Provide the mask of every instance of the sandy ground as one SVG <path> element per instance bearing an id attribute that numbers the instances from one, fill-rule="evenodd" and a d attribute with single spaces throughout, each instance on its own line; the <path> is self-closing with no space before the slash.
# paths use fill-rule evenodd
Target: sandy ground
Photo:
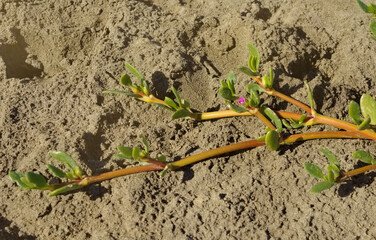
<path id="1" fill-rule="evenodd" d="M 118 78 L 125 72 L 124 61 L 130 62 L 146 75 L 155 96 L 172 96 L 170 87 L 174 85 L 198 112 L 227 109 L 217 92 L 222 79 L 239 65 L 246 64 L 248 55 L 246 45 L 250 42 L 258 46 L 262 56 L 262 72 L 273 66 L 277 76 L 276 89 L 306 102 L 303 80 L 308 80 L 314 91 L 318 111 L 327 115 L 347 120 L 347 107 L 350 100 L 358 100 L 363 92 L 376 96 L 376 42 L 369 37 L 368 26 L 371 17 L 361 11 L 355 1 L 297 0 L 276 1 L 152 0 L 25 1 L 1 0 L 0 11 L 0 239 L 296 239 L 376 239 L 376 196 L 375 173 L 369 173 L 319 195 L 309 194 L 309 189 L 317 181 L 305 173 L 302 164 L 309 161 L 324 167 L 326 160 L 318 151 L 319 146 L 327 147 L 339 156 L 344 169 L 351 169 L 359 164 L 350 156 L 355 149 L 365 149 L 376 155 L 375 142 L 356 140 L 317 140 L 285 147 L 273 153 L 262 147 L 210 159 L 168 174 L 164 179 L 156 173 L 139 174 L 115 179 L 90 186 L 79 192 L 50 198 L 48 192 L 20 191 L 7 175 L 9 170 L 24 172 L 35 170 L 48 177 L 45 165 L 56 162 L 47 154 L 49 150 L 65 151 L 73 156 L 89 175 L 127 167 L 130 162 L 113 159 L 117 146 L 138 144 L 137 135 L 143 133 L 150 141 L 151 149 L 165 154 L 169 160 L 175 160 L 216 147 L 255 138 L 264 133 L 264 127 L 257 119 L 244 117 L 202 122 L 170 119 L 170 112 L 127 97 L 101 94 L 104 89 L 120 89 Z M 298 110 L 272 98 L 266 102 L 275 109 Z M 239 73 L 239 90 L 252 80 Z M 333 129 L 319 126 L 311 130 Z"/>

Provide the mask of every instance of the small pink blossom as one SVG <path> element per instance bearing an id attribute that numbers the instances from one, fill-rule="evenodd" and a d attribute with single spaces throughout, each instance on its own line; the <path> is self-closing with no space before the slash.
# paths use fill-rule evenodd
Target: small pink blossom
<path id="1" fill-rule="evenodd" d="M 244 97 L 240 97 L 238 101 L 240 103 L 238 104 L 242 104 L 246 102 L 245 101 Z"/>

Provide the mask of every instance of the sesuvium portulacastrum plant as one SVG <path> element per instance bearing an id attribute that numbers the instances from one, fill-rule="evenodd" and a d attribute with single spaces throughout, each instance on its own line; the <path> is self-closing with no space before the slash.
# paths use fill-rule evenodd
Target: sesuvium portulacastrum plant
<path id="1" fill-rule="evenodd" d="M 108 90 L 103 93 L 126 95 L 171 111 L 173 119 L 182 118 L 199 121 L 238 116 L 255 116 L 265 124 L 266 128 L 265 134 L 259 138 L 224 146 L 197 154 L 172 162 L 167 162 L 165 156 L 159 153 L 155 158 L 150 154 L 149 147 L 146 139 L 141 136 L 142 147 L 130 147 L 122 146 L 118 147 L 119 153 L 114 156 L 119 159 L 126 159 L 134 161 L 136 166 L 108 172 L 95 176 L 86 176 L 71 157 L 67 154 L 62 152 L 50 152 L 51 156 L 66 165 L 70 171 L 66 172 L 54 166 L 48 164 L 48 169 L 57 177 L 63 180 L 60 184 L 49 184 L 42 175 L 32 172 L 24 174 L 12 171 L 8 175 L 23 189 L 51 190 L 50 196 L 64 193 L 81 188 L 90 184 L 121 176 L 150 171 L 160 171 L 162 176 L 169 172 L 205 159 L 231 152 L 262 146 L 266 146 L 270 150 L 275 151 L 286 145 L 301 141 L 317 139 L 342 139 L 347 138 L 376 140 L 376 100 L 368 94 L 363 94 L 359 103 L 351 101 L 348 112 L 353 123 L 351 123 L 319 114 L 315 109 L 314 97 L 307 81 L 305 85 L 307 91 L 309 106 L 278 91 L 273 88 L 275 78 L 273 69 L 269 69 L 267 75 L 261 76 L 260 71 L 260 54 L 255 46 L 248 44 L 249 57 L 248 66 L 240 66 L 238 70 L 254 80 L 246 86 L 247 96 L 241 96 L 237 94 L 235 87 L 237 80 L 235 72 L 230 72 L 225 80 L 221 81 L 219 92 L 229 109 L 224 111 L 206 112 L 195 112 L 191 110 L 189 102 L 181 98 L 176 89 L 172 88 L 175 99 L 167 97 L 163 100 L 156 97 L 150 92 L 148 84 L 143 75 L 129 63 L 125 63 L 125 67 L 138 79 L 138 84 L 134 83 L 128 73 L 120 77 L 120 84 L 128 90 Z M 369 165 L 349 171 L 341 170 L 337 157 L 327 149 L 319 148 L 329 160 L 326 176 L 318 166 L 311 163 L 305 163 L 304 167 L 309 174 L 322 180 L 310 190 L 315 193 L 320 192 L 342 182 L 355 175 L 376 169 L 376 163 L 369 153 L 359 150 L 354 153 L 354 157 Z M 278 110 L 264 104 L 261 97 L 270 95 L 279 98 L 300 108 L 304 113 L 297 113 Z M 288 129 L 302 129 L 317 124 L 324 124 L 333 126 L 342 130 L 334 131 L 303 132 L 289 135 Z"/>
<path id="2" fill-rule="evenodd" d="M 376 5 L 371 3 L 371 4 L 367 6 L 365 3 L 360 0 L 357 0 L 358 3 L 360 7 L 364 12 L 368 13 L 373 14 L 373 19 L 376 19 Z M 371 20 L 370 27 L 369 25 L 371 32 L 371 36 L 375 41 L 376 39 L 376 22 L 375 20 Z"/>

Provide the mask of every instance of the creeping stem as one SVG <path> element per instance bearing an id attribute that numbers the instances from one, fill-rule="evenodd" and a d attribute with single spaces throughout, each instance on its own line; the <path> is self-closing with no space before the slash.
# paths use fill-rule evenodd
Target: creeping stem
<path id="1" fill-rule="evenodd" d="M 162 170 L 168 165 L 151 159 L 144 159 L 151 165 L 137 166 L 118 170 L 104 173 L 96 176 L 91 176 L 78 180 L 54 185 L 52 190 L 60 188 L 60 187 L 72 184 L 79 184 L 84 186 L 90 184 L 123 176 L 143 172 Z M 265 145 L 265 141 L 255 140 L 251 140 L 220 147 L 187 157 L 169 164 L 171 170 L 175 170 L 182 167 L 213 157 L 232 152 Z M 281 141 L 281 145 L 284 145 L 300 141 L 329 138 L 365 138 L 365 137 L 354 132 L 338 131 L 330 131 L 326 132 L 314 132 L 291 135 Z M 376 169 L 376 164 L 374 164 L 348 172 L 343 173 L 341 180 L 343 180 L 352 176 L 371 170 Z"/>
<path id="2" fill-rule="evenodd" d="M 355 132 L 366 137 L 370 139 L 376 140 L 376 134 L 374 131 L 370 130 L 358 130 L 358 126 L 355 125 L 344 121 L 325 116 L 318 114 L 316 114 L 314 118 L 311 119 L 312 123 L 317 124 L 326 124 L 330 125 L 346 130 L 350 131 Z"/>
<path id="3" fill-rule="evenodd" d="M 176 169 L 205 159 L 227 153 L 236 151 L 255 147 L 265 145 L 265 141 L 254 140 L 250 140 L 245 142 L 235 143 L 230 145 L 224 146 L 204 152 L 176 161 L 172 163 L 171 164 L 172 169 Z"/>
<path id="4" fill-rule="evenodd" d="M 312 114 L 312 112 L 311 108 L 304 104 L 290 97 L 279 92 L 275 90 L 267 90 L 267 93 L 273 96 L 278 97 L 284 100 L 293 104 L 307 112 L 308 114 Z"/>
<path id="5" fill-rule="evenodd" d="M 355 125 L 341 120 L 328 117 L 317 113 L 313 116 L 309 116 L 305 119 L 306 125 L 321 124 L 325 124 L 330 125 L 346 130 L 350 131 L 355 132 L 366 137 L 370 139 L 376 140 L 376 133 L 371 130 L 358 130 L 358 127 Z M 234 111 L 230 110 L 219 111 L 211 112 L 198 113 L 194 113 L 191 117 L 196 120 L 206 120 L 222 118 L 226 117 L 243 116 L 248 116 L 255 115 L 261 119 L 269 128 L 273 129 L 271 123 L 261 114 L 256 110 L 251 111 L 242 113 L 238 113 Z M 266 89 L 267 93 L 274 96 L 278 97 L 291 103 L 299 107 L 307 112 L 311 114 L 312 110 L 311 108 L 300 102 L 277 91 L 273 90 Z M 143 101 L 151 103 L 159 103 L 168 106 L 165 102 L 157 98 L 152 95 L 147 96 L 141 92 L 137 91 Z M 290 118 L 295 120 L 299 120 L 302 114 L 300 114 L 282 111 L 276 111 L 277 115 L 283 118 L 288 119 Z M 262 86 L 262 84 L 260 80 L 256 78 L 255 80 Z"/>
<path id="6" fill-rule="evenodd" d="M 336 181 L 342 181 L 347 179 L 353 176 L 361 174 L 371 170 L 375 170 L 376 168 L 376 164 L 370 164 L 372 165 L 363 166 L 365 167 L 358 168 L 354 170 L 342 173 L 342 177 L 341 175 Z"/>
<path id="7" fill-rule="evenodd" d="M 265 141 L 254 140 L 250 140 L 245 142 L 235 143 L 230 145 L 224 146 L 201 153 L 176 161 L 171 164 L 172 169 L 176 169 L 199 161 L 212 157 L 235 151 L 251 148 L 259 146 L 265 145 Z M 327 132 L 314 132 L 298 134 L 292 135 L 284 139 L 280 144 L 287 144 L 299 141 L 311 140 L 315 139 L 336 138 L 365 138 L 354 132 L 336 131 L 329 131 Z"/>
<path id="8" fill-rule="evenodd" d="M 259 118 L 270 130 L 276 130 L 276 127 L 261 113 L 259 113 L 261 112 L 257 110 L 259 109 L 256 109 L 255 114 L 255 116 Z"/>
<path id="9" fill-rule="evenodd" d="M 152 165 L 141 166 L 137 166 L 118 170 L 110 172 L 103 173 L 99 175 L 95 176 L 87 177 L 82 181 L 87 180 L 88 184 L 102 181 L 118 177 L 132 174 L 136 173 L 160 170 L 164 169 L 165 166 L 161 164 L 150 164 Z"/>
<path id="10" fill-rule="evenodd" d="M 244 116 L 249 116 L 253 115 L 252 113 L 248 112 L 238 113 L 234 111 L 230 110 L 225 110 L 221 111 L 208 112 L 200 113 L 194 113 L 192 117 L 193 118 L 196 120 L 207 120 L 223 118 L 227 117 Z"/>

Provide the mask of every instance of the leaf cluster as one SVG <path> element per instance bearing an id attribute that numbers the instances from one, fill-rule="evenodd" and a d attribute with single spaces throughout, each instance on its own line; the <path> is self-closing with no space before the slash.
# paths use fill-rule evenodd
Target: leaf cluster
<path id="1" fill-rule="evenodd" d="M 358 3 L 360 7 L 364 12 L 368 13 L 373 14 L 373 18 L 376 19 L 376 5 L 371 3 L 371 4 L 367 6 L 365 3 L 360 0 L 357 0 Z M 372 33 L 371 37 L 376 40 L 376 21 L 372 20 L 370 24 L 370 29 Z"/>
<path id="2" fill-rule="evenodd" d="M 232 102 L 239 99 L 240 98 L 236 95 L 235 86 L 237 79 L 235 73 L 231 71 L 228 75 L 226 80 L 225 81 L 221 81 L 221 87 L 219 90 L 220 95 L 225 99 L 225 102 L 229 107 L 232 110 L 239 113 L 247 112 L 248 110 L 244 107 L 236 105 Z"/>
<path id="3" fill-rule="evenodd" d="M 320 193 L 320 192 L 330 188 L 336 184 L 336 180 L 340 175 L 340 166 L 337 157 L 329 150 L 325 148 L 319 148 L 320 151 L 325 155 L 329 162 L 329 163 L 326 168 L 328 172 L 325 176 L 322 171 L 318 166 L 311 163 L 305 163 L 304 166 L 305 170 L 312 176 L 316 178 L 324 180 L 311 187 L 311 192 L 314 193 Z"/>
<path id="4" fill-rule="evenodd" d="M 151 158 L 150 157 L 149 151 L 150 153 L 149 145 L 147 140 L 144 136 L 140 135 L 142 144 L 142 150 L 139 146 L 131 147 L 123 146 L 119 146 L 118 149 L 119 153 L 114 156 L 115 158 L 120 159 L 129 159 L 135 161 L 141 165 L 149 165 L 151 164 L 147 161 Z M 163 154 L 159 154 L 157 158 L 157 161 L 164 163 L 166 162 L 166 158 Z"/>
<path id="5" fill-rule="evenodd" d="M 339 163 L 337 158 L 332 152 L 325 148 L 320 148 L 320 151 L 326 156 L 329 161 L 329 165 L 327 167 L 328 174 L 324 175 L 321 169 L 317 166 L 311 163 L 305 163 L 304 166 L 305 170 L 312 176 L 319 179 L 324 179 L 312 187 L 311 192 L 316 193 L 326 190 L 338 183 L 341 176 L 341 172 Z M 376 164 L 376 160 L 367 152 L 362 150 L 358 150 L 353 153 L 353 158 L 357 159 L 364 163 L 369 164 Z"/>
<path id="6" fill-rule="evenodd" d="M 282 122 L 285 127 L 289 129 L 294 129 L 303 127 L 305 124 L 304 125 L 304 120 L 305 120 L 307 116 L 308 115 L 304 114 L 299 118 L 299 120 L 290 119 L 286 120 L 287 119 L 282 119 Z"/>
<path id="7" fill-rule="evenodd" d="M 188 117 L 193 116 L 193 114 L 190 108 L 190 104 L 187 100 L 182 99 L 177 91 L 174 87 L 170 87 L 176 99 L 176 101 L 168 97 L 165 97 L 164 102 L 166 105 L 158 103 L 153 103 L 153 105 L 155 105 L 163 107 L 174 112 L 172 116 L 173 119 L 184 118 Z"/>
<path id="8" fill-rule="evenodd" d="M 52 196 L 74 190 L 82 187 L 85 185 L 74 183 L 60 187 L 56 189 L 56 186 L 48 184 L 45 178 L 41 174 L 37 174 L 33 172 L 27 172 L 26 174 L 10 171 L 8 176 L 14 181 L 24 190 L 28 189 L 51 190 L 55 190 L 50 193 L 50 196 Z M 54 158 L 64 164 L 70 171 L 65 172 L 59 168 L 49 164 L 48 163 L 47 167 L 51 172 L 54 175 L 59 178 L 63 178 L 71 180 L 81 180 L 83 177 L 83 173 L 82 169 L 78 166 L 73 158 L 67 154 L 63 152 L 54 151 L 50 151 L 49 154 Z"/>
<path id="9" fill-rule="evenodd" d="M 371 127 L 369 126 L 372 125 L 376 125 L 376 101 L 368 94 L 363 94 L 360 100 L 360 104 L 354 101 L 351 101 L 349 107 L 349 115 L 354 124 L 358 125 L 358 130 L 363 130 Z"/>
<path id="10" fill-rule="evenodd" d="M 238 68 L 239 70 L 247 75 L 252 76 L 259 76 L 259 72 L 260 56 L 258 49 L 253 45 L 249 43 L 247 46 L 250 56 L 248 60 L 248 67 L 243 66 L 239 66 Z"/>
<path id="11" fill-rule="evenodd" d="M 120 82 L 123 86 L 129 87 L 132 91 L 112 90 L 108 90 L 102 92 L 104 93 L 121 94 L 137 98 L 141 98 L 142 96 L 138 93 L 142 93 L 147 96 L 149 95 L 150 91 L 148 84 L 143 75 L 134 67 L 129 63 L 125 61 L 125 67 L 138 79 L 140 84 L 133 85 L 131 78 L 128 74 L 121 75 Z"/>

